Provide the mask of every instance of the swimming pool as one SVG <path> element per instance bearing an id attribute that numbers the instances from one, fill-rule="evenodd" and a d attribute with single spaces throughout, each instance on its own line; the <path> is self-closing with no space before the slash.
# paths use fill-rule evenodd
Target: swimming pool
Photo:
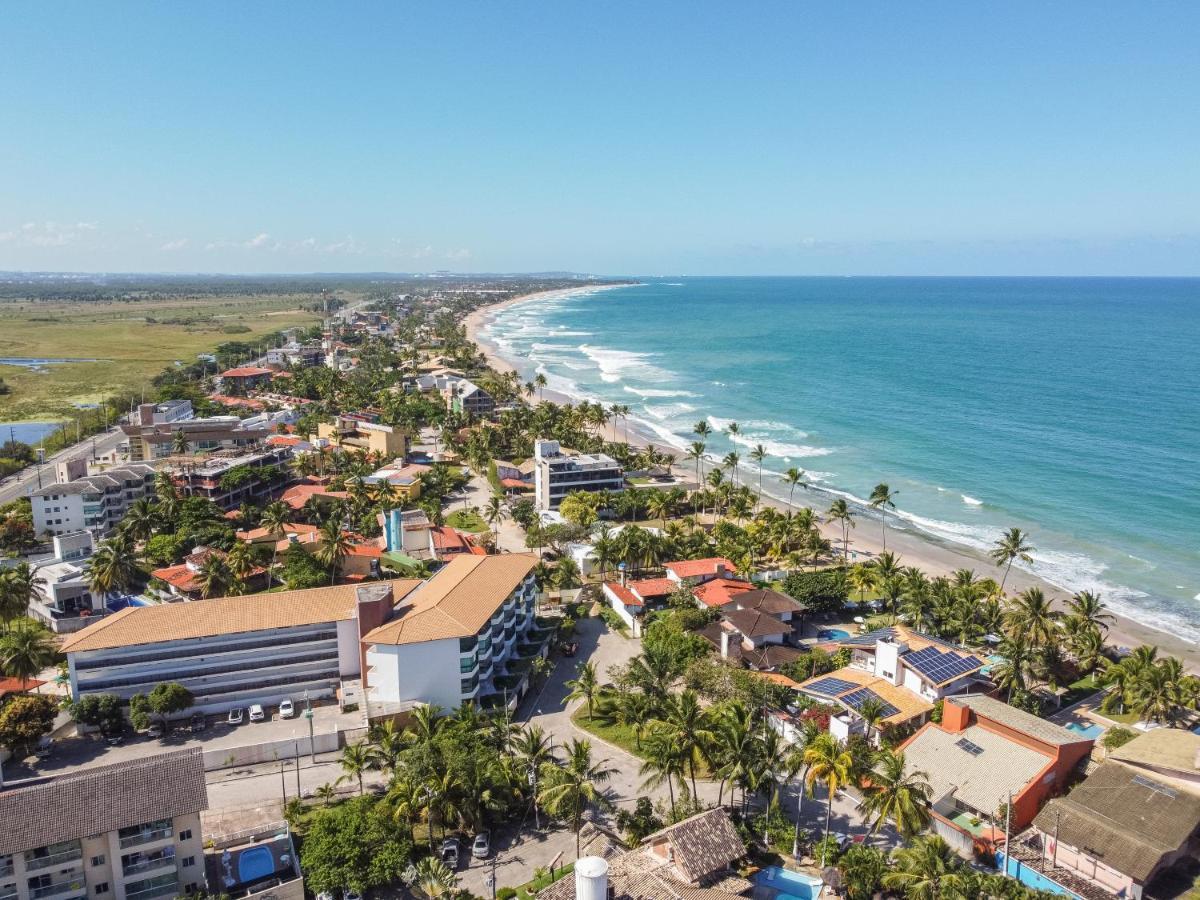
<path id="1" fill-rule="evenodd" d="M 274 857 L 270 849 L 264 846 L 247 848 L 240 853 L 237 860 L 238 878 L 239 884 L 247 884 L 269 876 L 274 873 L 275 869 Z"/>
<path id="2" fill-rule="evenodd" d="M 776 866 L 771 866 L 760 871 L 754 877 L 754 883 L 759 886 L 772 888 L 778 891 L 775 900 L 813 900 L 820 895 L 823 882 L 820 878 L 808 876 Z"/>
<path id="3" fill-rule="evenodd" d="M 1086 738 L 1095 739 L 1104 733 L 1104 727 L 1095 723 L 1086 726 L 1075 722 L 1065 725 L 1066 729 L 1076 733 Z"/>
<path id="4" fill-rule="evenodd" d="M 832 628 L 834 629 L 821 629 L 818 633 L 818 638 L 822 640 L 844 640 L 851 636 L 847 630 Z"/>

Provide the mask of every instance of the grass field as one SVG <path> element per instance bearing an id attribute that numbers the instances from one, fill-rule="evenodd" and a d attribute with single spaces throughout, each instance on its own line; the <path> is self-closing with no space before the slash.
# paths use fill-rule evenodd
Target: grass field
<path id="1" fill-rule="evenodd" d="M 198 355 L 228 341 L 246 340 L 281 329 L 318 323 L 319 316 L 300 307 L 313 301 L 312 295 L 262 296 L 235 296 L 79 302 L 19 302 L 0 304 L 0 357 L 86 358 L 97 361 L 50 365 L 43 373 L 22 366 L 0 365 L 0 376 L 12 391 L 0 397 L 0 421 L 51 421 L 70 418 L 75 408 L 114 395 L 138 396 L 150 379 L 175 362 L 193 363 Z"/>

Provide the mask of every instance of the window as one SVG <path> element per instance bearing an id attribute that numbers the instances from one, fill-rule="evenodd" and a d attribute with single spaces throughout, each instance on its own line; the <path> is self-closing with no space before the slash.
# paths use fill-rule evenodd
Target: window
<path id="1" fill-rule="evenodd" d="M 195 860 L 194 856 L 190 856 L 183 858 L 181 865 L 184 867 L 190 867 L 195 864 Z"/>
<path id="2" fill-rule="evenodd" d="M 94 892 L 97 894 L 103 894 L 109 892 L 109 884 L 106 882 L 102 882 L 95 885 Z"/>
<path id="3" fill-rule="evenodd" d="M 186 841 L 192 839 L 192 833 L 191 829 L 185 829 L 179 833 L 179 841 Z"/>
<path id="4" fill-rule="evenodd" d="M 104 865 L 105 861 L 105 856 L 103 854 L 91 857 L 90 864 L 91 866 L 95 867 Z"/>

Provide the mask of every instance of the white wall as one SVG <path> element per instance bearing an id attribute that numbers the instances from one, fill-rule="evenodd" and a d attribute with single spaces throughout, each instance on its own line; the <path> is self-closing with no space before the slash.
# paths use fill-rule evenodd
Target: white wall
<path id="1" fill-rule="evenodd" d="M 453 710 L 461 705 L 461 681 L 464 675 L 459 668 L 459 643 L 457 638 L 400 645 L 374 645 L 369 649 L 367 657 L 369 667 L 375 670 L 371 678 L 371 702 L 394 703 L 413 701 L 437 705 Z"/>
<path id="2" fill-rule="evenodd" d="M 337 621 L 337 633 L 339 672 L 342 677 L 353 677 L 361 674 L 361 666 L 360 645 L 357 618 Z"/>

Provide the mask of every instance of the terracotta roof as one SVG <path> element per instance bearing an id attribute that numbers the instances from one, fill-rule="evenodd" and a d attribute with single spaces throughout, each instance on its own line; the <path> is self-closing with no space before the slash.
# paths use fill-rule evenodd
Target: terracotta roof
<path id="1" fill-rule="evenodd" d="M 11 784 L 0 795 L 0 856 L 85 837 L 89 837 L 166 818 L 197 813 L 207 808 L 207 797 L 201 750 L 191 749 L 131 759 L 119 764 L 95 767 L 25 786 Z"/>
<path id="2" fill-rule="evenodd" d="M 458 555 L 416 590 L 411 592 L 389 622 L 375 629 L 363 638 L 364 643 L 397 645 L 475 635 L 535 568 L 537 561 L 532 554 L 505 554 L 496 556 Z"/>
<path id="3" fill-rule="evenodd" d="M 258 410 L 265 408 L 265 404 L 261 401 L 249 398 L 235 397 L 218 394 L 212 394 L 208 399 L 215 403 L 231 407 L 241 407 Z"/>
<path id="4" fill-rule="evenodd" d="M 807 689 L 823 679 L 837 679 L 852 685 L 839 691 L 832 695 L 822 692 L 822 699 L 834 698 L 848 695 L 863 687 L 868 688 L 885 702 L 896 708 L 898 712 L 882 720 L 888 724 L 897 724 L 908 721 L 933 709 L 932 704 L 922 700 L 915 694 L 867 671 L 851 667 L 846 667 L 807 679 L 798 686 L 801 691 L 808 693 Z"/>
<path id="5" fill-rule="evenodd" d="M 653 578 L 649 579 L 641 579 L 628 582 L 627 586 L 643 599 L 649 599 L 671 595 L 679 586 L 677 583 L 665 578 Z"/>
<path id="6" fill-rule="evenodd" d="M 799 687 L 799 683 L 784 674 L 775 672 L 764 672 L 752 671 L 748 673 L 754 676 L 781 686 L 795 689 Z"/>
<path id="7" fill-rule="evenodd" d="M 1200 796 L 1176 789 L 1119 762 L 1107 761 L 1066 796 L 1051 800 L 1035 818 L 1034 825 L 1045 834 L 1054 835 L 1063 843 L 1082 850 L 1105 865 L 1142 883 L 1148 879 L 1165 856 L 1180 850 L 1200 826 Z"/>
<path id="8" fill-rule="evenodd" d="M 45 681 L 34 679 L 30 679 L 24 682 L 21 679 L 12 677 L 0 677 L 0 699 L 10 694 L 15 694 L 27 691 L 32 690 L 45 684 Z"/>
<path id="9" fill-rule="evenodd" d="M 746 855 L 746 848 L 724 809 L 716 808 L 699 813 L 646 837 L 643 841 L 643 845 L 653 845 L 659 840 L 666 839 L 674 853 L 674 863 L 690 882 L 700 883 L 727 868 L 730 864 Z"/>
<path id="10" fill-rule="evenodd" d="M 739 594 L 749 592 L 754 588 L 750 582 L 736 579 L 718 578 L 707 582 L 693 589 L 693 596 L 708 607 L 717 608 L 731 602 Z"/>
<path id="11" fill-rule="evenodd" d="M 308 444 L 308 441 L 300 437 L 289 435 L 277 435 L 270 436 L 266 439 L 266 443 L 273 446 L 287 446 L 294 447 Z"/>
<path id="12" fill-rule="evenodd" d="M 718 575 L 718 566 L 723 567 L 724 571 L 732 574 L 736 569 L 733 563 L 725 558 L 716 557 L 696 560 L 680 561 L 666 563 L 664 567 L 680 578 L 696 577 L 706 575 Z"/>
<path id="13" fill-rule="evenodd" d="M 520 479 L 508 478 L 504 478 L 499 481 L 503 487 L 518 490 L 533 490 L 533 484 Z"/>
<path id="14" fill-rule="evenodd" d="M 289 488 L 281 495 L 280 500 L 294 509 L 301 509 L 309 499 L 315 496 L 334 499 L 347 499 L 349 496 L 348 492 L 329 490 L 325 485 L 299 484 Z"/>
<path id="15" fill-rule="evenodd" d="M 604 587 L 619 599 L 624 605 L 640 607 L 644 606 L 642 599 L 637 596 L 627 587 L 617 582 L 604 582 Z"/>
<path id="16" fill-rule="evenodd" d="M 236 536 L 240 541 L 252 542 L 269 540 L 273 534 L 265 528 L 259 527 L 246 531 L 237 531 Z M 288 523 L 283 526 L 282 532 L 284 535 L 293 534 L 299 535 L 314 534 L 320 531 L 318 526 L 302 523 Z"/>
<path id="17" fill-rule="evenodd" d="M 274 374 L 271 369 L 254 366 L 244 366 L 229 369 L 221 373 L 221 378 L 232 377 L 250 377 Z"/>
<path id="18" fill-rule="evenodd" d="M 1075 743 L 1092 743 L 1093 739 L 1021 710 L 995 698 L 984 695 L 960 695 L 947 698 L 947 702 L 951 702 L 957 705 L 969 707 L 976 716 L 991 720 L 1001 725 L 1051 745 L 1063 745 Z"/>
<path id="19" fill-rule="evenodd" d="M 336 585 L 320 588 L 219 598 L 183 603 L 169 603 L 143 607 L 127 607 L 68 637 L 61 646 L 64 653 L 71 653 L 171 641 L 195 639 L 268 629 L 294 627 L 355 618 L 357 598 L 354 585 Z M 395 600 L 399 601 L 422 582 L 411 579 L 397 579 L 386 583 L 392 586 Z"/>
<path id="20" fill-rule="evenodd" d="M 431 539 L 435 551 L 445 554 L 460 553 L 470 553 L 473 547 L 472 543 L 466 535 L 450 526 L 435 526 L 430 528 Z"/>

